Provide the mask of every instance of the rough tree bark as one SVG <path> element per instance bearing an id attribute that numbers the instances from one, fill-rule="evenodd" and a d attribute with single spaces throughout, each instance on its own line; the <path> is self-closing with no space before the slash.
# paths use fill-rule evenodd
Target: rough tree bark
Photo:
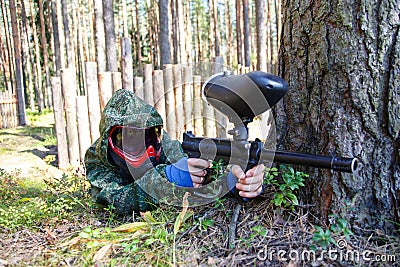
<path id="1" fill-rule="evenodd" d="M 400 0 L 380 1 L 376 0 L 338 1 L 332 0 L 310 1 L 287 0 L 284 4 L 284 20 L 280 59 L 280 75 L 289 82 L 290 91 L 285 98 L 284 103 L 278 110 L 278 123 L 280 142 L 285 144 L 287 149 L 313 153 L 340 154 L 359 157 L 361 164 L 360 171 L 354 175 L 321 170 L 307 169 L 312 175 L 307 182 L 306 191 L 303 201 L 315 204 L 320 217 L 326 220 L 329 214 L 343 214 L 351 222 L 354 230 L 361 233 L 365 229 L 382 229 L 390 233 L 399 226 L 400 170 L 399 162 L 400 146 L 400 37 L 399 33 L 400 23 Z"/>

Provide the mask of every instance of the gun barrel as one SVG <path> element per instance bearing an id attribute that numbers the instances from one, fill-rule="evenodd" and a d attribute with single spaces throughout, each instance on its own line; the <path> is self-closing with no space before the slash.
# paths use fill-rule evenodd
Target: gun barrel
<path id="1" fill-rule="evenodd" d="M 310 166 L 311 167 L 331 169 L 335 171 L 354 173 L 358 167 L 358 160 L 355 158 L 351 158 L 319 155 L 314 155 L 292 152 L 270 150 L 263 148 L 263 143 L 259 142 L 254 142 L 248 143 L 244 142 L 236 142 L 225 139 L 216 139 L 197 137 L 190 133 L 184 133 L 182 145 L 183 150 L 190 157 L 197 158 L 201 157 L 205 159 L 217 160 L 221 159 L 232 164 L 241 164 L 245 163 L 250 164 L 253 166 L 259 163 L 272 161 L 278 163 Z M 251 144 L 250 148 L 246 150 L 247 144 Z"/>
<path id="2" fill-rule="evenodd" d="M 264 153 L 265 157 L 270 157 L 271 153 L 274 153 L 274 162 L 280 163 L 300 165 L 304 165 L 318 168 L 322 168 L 331 169 L 335 171 L 354 173 L 358 166 L 358 161 L 356 158 L 336 157 L 317 155 L 311 155 L 307 154 L 290 152 L 282 151 L 277 151 L 263 150 L 261 155 L 262 159 Z"/>

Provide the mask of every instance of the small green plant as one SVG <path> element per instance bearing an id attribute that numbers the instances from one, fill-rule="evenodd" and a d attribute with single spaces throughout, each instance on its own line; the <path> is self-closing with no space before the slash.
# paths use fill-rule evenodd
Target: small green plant
<path id="1" fill-rule="evenodd" d="M 335 214 L 329 216 L 330 220 L 331 223 L 329 228 L 324 231 L 321 227 L 317 226 L 316 227 L 315 226 L 316 230 L 312 239 L 313 240 L 315 244 L 310 247 L 315 250 L 316 249 L 316 245 L 318 245 L 325 249 L 328 245 L 332 244 L 337 245 L 336 241 L 334 240 L 332 236 L 338 236 L 342 237 L 343 236 L 347 239 L 349 239 L 352 234 L 353 236 L 353 232 L 348 228 L 348 222 L 344 219 Z"/>
<path id="2" fill-rule="evenodd" d="M 348 224 L 347 220 L 343 219 L 344 218 L 339 218 L 339 216 L 335 214 L 333 214 L 329 216 L 330 222 L 331 223 L 330 228 L 335 234 L 342 235 L 347 239 L 349 239 L 352 234 L 353 236 L 353 232 L 348 228 Z"/>
<path id="3" fill-rule="evenodd" d="M 317 226 L 315 227 L 317 232 L 315 232 L 313 237 L 312 240 L 319 245 L 324 249 L 325 249 L 331 244 L 336 244 L 336 242 L 331 236 L 331 232 L 329 229 L 323 230 L 321 227 Z M 311 248 L 315 250 L 315 246 L 311 246 L 313 247 Z"/>
<path id="4" fill-rule="evenodd" d="M 212 219 L 203 219 L 205 220 L 200 220 L 200 224 L 199 225 L 201 230 L 204 231 L 205 231 L 210 227 L 214 225 L 214 220 Z"/>
<path id="5" fill-rule="evenodd" d="M 111 226 L 110 225 L 115 221 L 116 217 L 115 209 L 114 205 L 110 204 L 108 206 L 103 209 L 107 212 L 108 217 L 107 220 L 107 225 Z"/>
<path id="6" fill-rule="evenodd" d="M 203 184 L 207 184 L 217 180 L 217 179 L 223 175 L 226 169 L 226 163 L 221 159 L 218 161 L 212 161 L 210 169 L 212 169 L 206 177 L 206 179 Z"/>
<path id="7" fill-rule="evenodd" d="M 254 237 L 258 236 L 265 237 L 267 234 L 268 233 L 266 228 L 260 225 L 258 225 L 251 228 L 252 233 L 250 237 L 253 239 Z"/>
<path id="8" fill-rule="evenodd" d="M 288 167 L 280 164 L 279 169 L 275 167 L 271 168 L 266 168 L 264 182 L 265 186 L 271 186 L 275 192 L 272 201 L 275 206 L 284 208 L 293 209 L 295 205 L 298 205 L 298 201 L 297 197 L 294 193 L 294 191 L 305 185 L 304 184 L 304 179 L 310 176 L 309 175 L 299 171 L 295 171 L 292 167 Z"/>

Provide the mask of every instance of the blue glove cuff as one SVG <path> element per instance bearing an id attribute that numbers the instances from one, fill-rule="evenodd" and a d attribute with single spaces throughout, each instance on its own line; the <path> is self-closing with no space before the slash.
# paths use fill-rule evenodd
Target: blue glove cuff
<path id="1" fill-rule="evenodd" d="M 182 187 L 193 187 L 193 183 L 188 168 L 187 158 L 182 158 L 181 160 L 177 161 L 177 162 L 167 166 L 165 170 L 168 181 Z"/>

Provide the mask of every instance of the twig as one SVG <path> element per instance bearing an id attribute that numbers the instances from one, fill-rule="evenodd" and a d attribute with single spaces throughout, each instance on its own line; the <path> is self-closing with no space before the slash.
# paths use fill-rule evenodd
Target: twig
<path id="1" fill-rule="evenodd" d="M 232 215 L 232 216 L 229 227 L 229 234 L 228 243 L 228 247 L 232 249 L 235 247 L 236 233 L 236 228 L 239 215 L 241 207 L 241 204 L 237 203 L 235 207 L 235 209 Z"/>

